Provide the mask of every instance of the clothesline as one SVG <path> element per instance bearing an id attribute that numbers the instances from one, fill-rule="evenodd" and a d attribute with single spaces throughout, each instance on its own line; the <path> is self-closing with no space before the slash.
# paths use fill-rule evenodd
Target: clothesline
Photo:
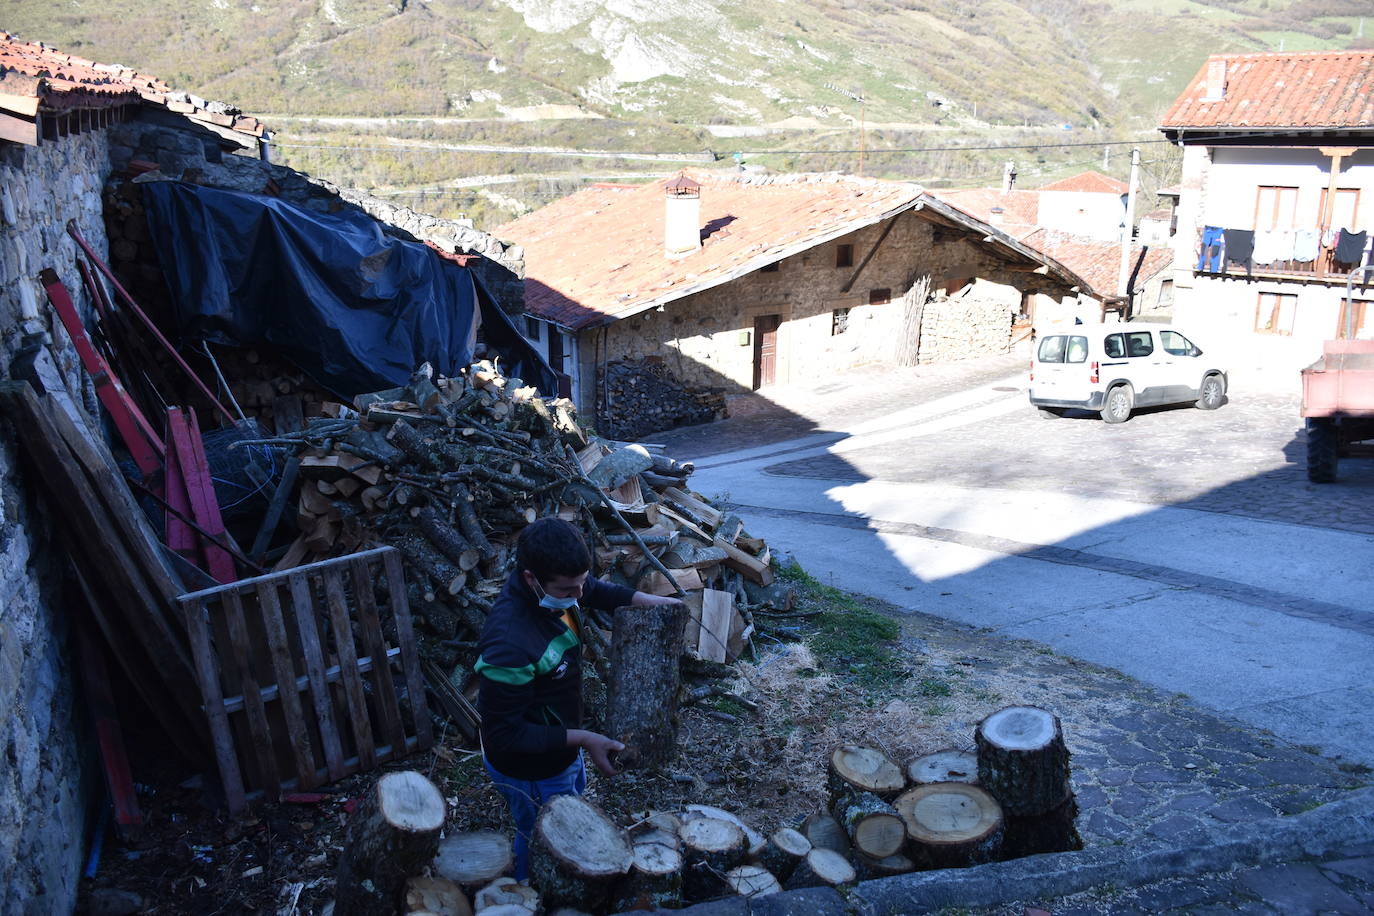
<path id="1" fill-rule="evenodd" d="M 1243 266 L 1249 276 L 1255 265 L 1267 265 L 1284 262 L 1310 263 L 1316 261 L 1323 248 L 1333 251 L 1333 261 L 1357 267 L 1364 265 L 1369 233 L 1347 229 L 1327 230 L 1324 234 L 1317 228 L 1252 230 L 1205 226 L 1202 231 L 1197 271 L 1220 272 L 1226 264 L 1234 263 Z"/>

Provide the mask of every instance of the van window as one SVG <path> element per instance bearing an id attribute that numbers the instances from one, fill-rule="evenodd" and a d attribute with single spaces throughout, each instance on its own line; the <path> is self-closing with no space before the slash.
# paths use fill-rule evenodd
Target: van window
<path id="1" fill-rule="evenodd" d="M 1112 334 L 1107 337 L 1104 342 L 1104 351 L 1107 357 L 1114 359 L 1124 358 L 1126 351 L 1126 347 L 1123 334 Z"/>
<path id="2" fill-rule="evenodd" d="M 1179 356 L 1194 356 L 1194 344 L 1178 332 L 1166 330 L 1159 333 L 1162 348 L 1169 354 Z"/>
<path id="3" fill-rule="evenodd" d="M 1143 357 L 1150 356 L 1153 352 L 1153 344 L 1150 333 L 1142 331 L 1126 334 L 1127 357 Z"/>
<path id="4" fill-rule="evenodd" d="M 1037 358 L 1040 363 L 1064 363 L 1064 356 L 1066 337 L 1058 335 L 1043 338 L 1038 349 Z"/>
<path id="5" fill-rule="evenodd" d="M 1082 363 L 1086 361 L 1088 350 L 1088 345 L 1087 338 L 1083 336 L 1070 336 L 1068 340 L 1065 362 L 1070 363 Z"/>

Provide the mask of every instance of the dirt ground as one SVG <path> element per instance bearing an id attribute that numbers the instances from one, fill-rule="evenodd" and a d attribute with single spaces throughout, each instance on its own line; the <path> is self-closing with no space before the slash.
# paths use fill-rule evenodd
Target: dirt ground
<path id="1" fill-rule="evenodd" d="M 802 576 L 797 610 L 811 616 L 761 620 L 752 661 L 740 661 L 731 689 L 757 705 L 756 713 L 726 697 L 685 708 L 680 716 L 679 757 L 665 772 L 624 772 L 612 778 L 591 774 L 588 796 L 620 824 L 630 824 L 645 809 L 671 810 L 691 802 L 729 809 L 762 833 L 796 823 L 825 805 L 825 763 L 833 747 L 846 742 L 880 748 L 898 763 L 944 748 L 973 749 L 973 729 L 984 716 L 1007 704 L 1054 700 L 1058 685 L 1036 666 L 990 668 L 968 654 L 966 641 L 933 638 L 952 624 L 836 592 Z M 95 913 L 211 913 L 317 914 L 330 898 L 347 815 L 377 774 L 366 774 L 326 787 L 324 800 L 257 805 L 249 816 L 232 820 L 216 803 L 215 788 L 168 771 L 157 784 L 142 786 L 140 799 L 147 823 L 138 839 L 106 838 L 95 876 L 84 881 L 81 911 Z M 448 832 L 487 828 L 511 832 L 504 805 L 486 777 L 478 752 L 462 746 L 449 728 L 431 753 L 414 756 L 389 768 L 421 771 L 437 783 L 449 803 Z"/>

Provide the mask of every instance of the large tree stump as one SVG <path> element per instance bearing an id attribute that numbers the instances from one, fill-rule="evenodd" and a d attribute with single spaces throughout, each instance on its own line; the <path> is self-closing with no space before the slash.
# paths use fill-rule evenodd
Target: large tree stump
<path id="1" fill-rule="evenodd" d="M 774 832 L 767 841 L 759 857 L 759 863 L 781 882 L 785 882 L 789 878 L 799 862 L 813 847 L 810 841 L 800 832 L 791 828 L 783 827 Z"/>
<path id="2" fill-rule="evenodd" d="M 905 824 L 911 843 L 909 848 L 918 865 L 929 867 L 957 867 L 993 861 L 1000 851 L 1004 826 L 1002 813 L 995 799 L 982 789 L 967 784 L 950 782 L 929 784 L 911 789 L 896 800 L 895 807 Z"/>
<path id="3" fill-rule="evenodd" d="M 745 855 L 746 841 L 744 831 L 734 823 L 713 817 L 700 816 L 685 820 L 679 831 L 684 853 L 684 897 L 694 902 L 713 898 L 729 892 L 725 877 L 728 871 L 741 863 Z"/>
<path id="4" fill-rule="evenodd" d="M 512 843 L 504 834 L 493 831 L 455 833 L 441 841 L 433 865 L 437 874 L 460 885 L 471 886 L 484 886 L 510 871 L 514 863 Z"/>
<path id="5" fill-rule="evenodd" d="M 877 860 L 898 853 L 906 842 L 906 828 L 893 806 L 868 791 L 850 795 L 837 803 L 832 813 L 835 819 L 845 830 L 855 850 Z"/>
<path id="6" fill-rule="evenodd" d="M 598 808 L 579 796 L 559 795 L 546 802 L 539 813 L 531 843 L 530 862 L 531 883 L 538 888 L 548 905 L 574 905 L 593 911 L 606 900 L 615 883 L 629 871 L 634 856 L 628 834 L 610 821 Z"/>
<path id="7" fill-rule="evenodd" d="M 673 909 L 681 905 L 684 861 L 678 836 L 659 829 L 651 829 L 635 837 L 633 848 L 633 863 L 629 873 L 616 888 L 612 896 L 612 911 Z"/>
<path id="8" fill-rule="evenodd" d="M 836 887 L 855 882 L 857 875 L 855 869 L 843 856 L 833 850 L 816 848 L 807 854 L 798 864 L 784 887 L 788 890 L 810 887 Z"/>
<path id="9" fill-rule="evenodd" d="M 625 607 L 614 611 L 613 633 L 609 656 L 610 679 L 606 714 L 608 734 L 626 745 L 617 760 L 622 766 L 638 768 L 659 767 L 669 762 L 676 753 L 678 725 L 679 659 L 682 654 L 686 615 L 685 607 L 677 604 L 649 607 Z"/>
<path id="10" fill-rule="evenodd" d="M 730 870 L 726 876 L 726 884 L 735 894 L 748 898 L 760 897 L 780 893 L 782 888 L 776 877 L 764 868 L 756 865 L 742 865 Z"/>
<path id="11" fill-rule="evenodd" d="M 977 758 L 974 754 L 953 749 L 947 749 L 918 757 L 911 761 L 906 768 L 907 777 L 914 786 L 940 782 L 959 782 L 978 785 Z"/>
<path id="12" fill-rule="evenodd" d="M 1036 854 L 1073 851 L 1083 849 L 1083 843 L 1076 827 L 1078 807 L 1073 795 L 1058 807 L 1045 814 L 1007 817 L 1001 857 L 1005 859 L 1017 858 Z"/>
<path id="13" fill-rule="evenodd" d="M 445 816 L 445 803 L 438 789 L 419 772 L 403 771 L 383 775 L 365 795 L 346 826 L 344 848 L 337 870 L 335 912 L 341 916 L 360 914 L 391 916 L 402 908 L 406 880 L 419 872 L 434 858 Z"/>
<path id="14" fill-rule="evenodd" d="M 978 755 L 979 783 L 994 796 L 1008 815 L 1023 816 L 1043 814 L 1061 806 L 1070 796 L 1069 757 L 1058 717 L 1039 707 L 1027 706 L 1011 706 L 993 713 L 981 722 L 975 733 Z"/>
<path id="15" fill-rule="evenodd" d="M 891 800 L 905 788 L 905 778 L 900 768 L 882 752 L 875 749 L 850 745 L 844 745 L 834 749 L 829 759 L 828 784 L 831 809 L 839 801 L 856 792 L 869 792 L 885 800 Z"/>

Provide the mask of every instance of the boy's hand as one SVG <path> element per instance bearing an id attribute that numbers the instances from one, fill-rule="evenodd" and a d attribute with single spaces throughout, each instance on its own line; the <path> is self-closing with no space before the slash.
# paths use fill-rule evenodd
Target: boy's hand
<path id="1" fill-rule="evenodd" d="M 588 753 L 597 769 L 604 775 L 612 776 L 618 773 L 611 761 L 610 756 L 625 749 L 624 744 L 606 736 L 586 730 L 577 729 L 568 731 L 568 743 L 585 749 Z"/>

